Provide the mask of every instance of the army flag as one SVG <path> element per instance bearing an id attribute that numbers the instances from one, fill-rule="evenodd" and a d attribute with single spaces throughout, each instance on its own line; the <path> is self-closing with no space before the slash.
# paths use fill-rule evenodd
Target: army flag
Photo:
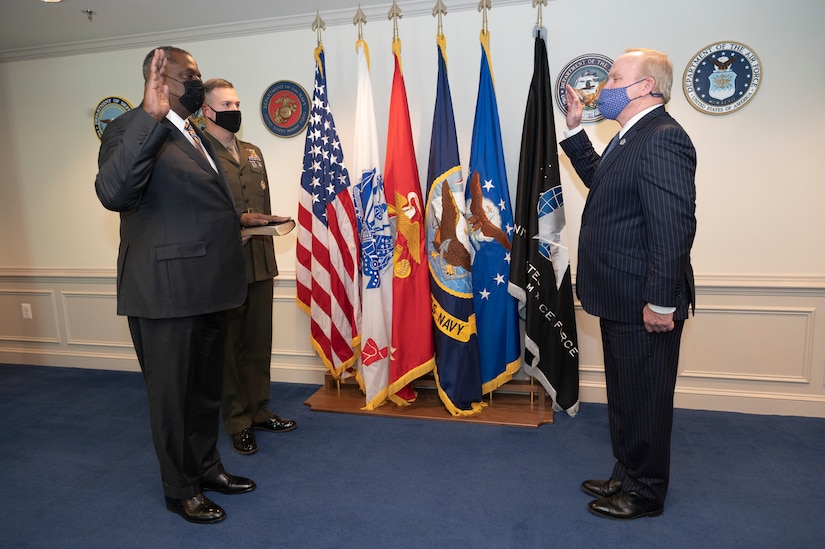
<path id="1" fill-rule="evenodd" d="M 481 385 L 476 317 L 473 312 L 472 259 L 465 214 L 464 183 L 461 170 L 452 101 L 447 73 L 446 42 L 443 33 L 437 37 L 438 73 L 436 96 L 429 158 L 426 215 L 426 248 L 430 274 L 435 350 L 435 379 L 441 401 L 453 416 L 476 416 L 481 410 Z"/>
<path id="2" fill-rule="evenodd" d="M 480 368 L 483 394 L 487 394 L 509 381 L 519 368 L 521 355 L 517 301 L 508 293 L 514 219 L 510 200 L 489 46 L 489 32 L 482 32 L 480 40 L 482 48 L 479 85 L 472 137 L 466 197 L 471 240 L 475 253 L 472 269 L 474 292 L 473 303 L 477 323 L 481 362 Z"/>
<path id="3" fill-rule="evenodd" d="M 390 338 L 392 331 L 392 260 L 393 246 L 382 174 L 379 164 L 378 142 L 369 64 L 369 51 L 366 41 L 358 40 L 356 44 L 357 62 L 357 91 L 355 113 L 355 129 L 353 170 L 358 178 L 357 184 L 353 187 L 360 239 L 362 294 L 361 354 L 355 377 L 366 397 L 366 409 L 372 410 L 386 402 L 389 376 L 389 364 Z"/>
<path id="4" fill-rule="evenodd" d="M 360 343 L 360 287 L 357 251 L 358 247 L 355 210 L 351 194 L 349 177 L 331 111 L 328 104 L 323 47 L 315 49 L 316 66 L 313 99 L 306 135 L 298 213 L 298 234 L 296 250 L 296 300 L 299 307 L 310 316 L 310 342 L 333 376 L 339 377 L 356 362 Z"/>
<path id="5" fill-rule="evenodd" d="M 568 249 L 564 234 L 565 223 L 552 102 L 551 83 L 543 30 L 535 35 L 533 79 L 530 86 L 524 122 L 519 166 L 514 238 L 510 276 L 510 291 L 519 301 L 525 312 L 524 370 L 542 384 L 553 400 L 555 409 L 573 415 L 577 414 L 579 380 L 577 339 Z"/>
<path id="6" fill-rule="evenodd" d="M 409 116 L 409 110 L 401 63 L 401 41 L 396 36 L 393 40 L 394 72 L 391 92 L 384 178 L 389 215 L 395 231 L 395 241 L 393 257 L 393 303 L 388 398 L 399 405 L 409 404 L 416 398 L 411 382 L 432 370 L 434 366 L 434 347 L 431 304 L 424 227 L 424 208 Z"/>

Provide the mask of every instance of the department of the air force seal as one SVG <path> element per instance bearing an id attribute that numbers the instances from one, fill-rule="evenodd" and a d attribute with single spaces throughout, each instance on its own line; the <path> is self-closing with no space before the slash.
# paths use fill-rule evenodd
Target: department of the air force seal
<path id="1" fill-rule="evenodd" d="M 293 81 L 281 80 L 270 85 L 263 95 L 261 103 L 261 114 L 265 125 L 270 132 L 280 137 L 291 137 L 299 133 L 306 127 L 310 112 L 310 99 L 303 87 Z"/>
<path id="2" fill-rule="evenodd" d="M 756 53 L 743 44 L 730 41 L 710 44 L 696 53 L 684 72 L 683 85 L 685 95 L 693 107 L 702 112 L 713 115 L 722 115 L 729 114 L 745 106 L 755 96 L 761 82 L 761 63 Z"/>
<path id="3" fill-rule="evenodd" d="M 97 136 L 100 139 L 107 125 L 118 116 L 132 109 L 132 107 L 128 101 L 119 97 L 108 97 L 99 102 L 95 109 L 94 118 L 94 125 Z"/>
<path id="4" fill-rule="evenodd" d="M 555 91 L 556 101 L 561 111 L 566 115 L 567 111 L 566 87 L 568 83 L 576 92 L 584 106 L 582 114 L 582 122 L 596 122 L 603 118 L 598 109 L 598 99 L 602 88 L 606 82 L 608 73 L 614 61 L 602 54 L 585 54 L 572 60 L 562 69 L 557 80 Z"/>

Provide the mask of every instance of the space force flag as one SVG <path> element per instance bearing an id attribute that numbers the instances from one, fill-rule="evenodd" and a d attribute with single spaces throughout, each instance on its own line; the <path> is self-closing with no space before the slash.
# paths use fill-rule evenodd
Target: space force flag
<path id="1" fill-rule="evenodd" d="M 574 415 L 578 412 L 578 392 L 579 382 L 577 337 L 567 243 L 565 237 L 565 223 L 552 102 L 551 85 L 545 41 L 540 32 L 536 32 L 534 51 L 534 72 L 529 91 L 524 122 L 519 166 L 514 238 L 510 276 L 510 291 L 525 310 L 524 370 L 542 384 L 553 400 L 554 409 Z"/>

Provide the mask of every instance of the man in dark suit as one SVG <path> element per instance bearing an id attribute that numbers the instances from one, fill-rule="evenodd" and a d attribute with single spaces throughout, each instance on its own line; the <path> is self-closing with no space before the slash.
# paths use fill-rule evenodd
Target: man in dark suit
<path id="1" fill-rule="evenodd" d="M 221 409 L 225 428 L 232 438 L 233 449 L 239 454 L 247 455 L 259 451 L 252 429 L 273 432 L 291 431 L 297 427 L 295 420 L 279 417 L 269 410 L 270 392 L 270 370 L 272 346 L 273 279 L 278 273 L 273 244 L 272 236 L 255 235 L 244 246 L 248 288 L 247 297 L 242 305 L 228 312 L 227 321 L 227 336 Z M 206 134 L 216 151 L 234 198 L 236 206 L 244 211 L 271 215 L 270 189 L 262 151 L 255 145 L 238 139 L 235 134 L 241 127 L 240 101 L 233 85 L 225 79 L 209 79 L 204 85 L 205 101 L 202 110 L 206 126 Z M 287 221 L 289 217 L 271 216 L 272 221 Z"/>
<path id="2" fill-rule="evenodd" d="M 561 145 L 589 192 L 581 219 L 576 289 L 584 310 L 600 318 L 612 448 L 616 462 L 609 480 L 586 480 L 582 490 L 598 498 L 588 504 L 591 513 L 616 520 L 661 515 L 669 481 L 673 404 L 681 335 L 689 306 L 694 303 L 694 284 L 690 253 L 695 234 L 695 149 L 684 129 L 663 109 L 670 97 L 672 66 L 666 55 L 650 49 L 633 49 L 620 56 L 613 65 L 599 99 L 599 110 L 605 118 L 618 120 L 622 129 L 600 157 L 581 128 L 582 104 L 572 88 L 567 88 L 567 130 Z"/>
<path id="3" fill-rule="evenodd" d="M 147 389 L 152 437 L 159 463 L 167 508 L 193 523 L 211 523 L 226 518 L 223 509 L 203 495 L 203 490 L 234 494 L 254 490 L 255 482 L 225 472 L 216 445 L 219 428 L 219 411 L 226 311 L 242 304 L 246 294 L 245 268 L 240 232 L 241 224 L 258 225 L 266 222 L 241 219 L 210 142 L 186 120 L 203 103 L 203 87 L 197 63 L 187 51 L 168 46 L 149 52 L 143 63 L 145 86 L 142 104 L 111 122 L 102 136 L 95 187 L 102 205 L 121 214 L 120 245 L 117 266 L 117 313 L 126 316 Z"/>

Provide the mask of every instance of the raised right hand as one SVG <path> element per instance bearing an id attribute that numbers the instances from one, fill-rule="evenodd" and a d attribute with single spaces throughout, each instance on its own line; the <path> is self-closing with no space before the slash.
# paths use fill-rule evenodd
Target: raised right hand
<path id="1" fill-rule="evenodd" d="M 170 110 L 169 95 L 168 85 L 164 84 L 164 73 L 167 62 L 166 56 L 163 50 L 159 49 L 155 49 L 148 76 L 146 80 L 144 89 L 143 108 L 146 112 L 160 122 Z"/>
<path id="2" fill-rule="evenodd" d="M 566 89 L 566 97 L 567 109 L 566 122 L 568 130 L 571 130 L 577 127 L 581 124 L 583 109 L 583 104 L 580 100 L 578 95 L 568 83 Z"/>

